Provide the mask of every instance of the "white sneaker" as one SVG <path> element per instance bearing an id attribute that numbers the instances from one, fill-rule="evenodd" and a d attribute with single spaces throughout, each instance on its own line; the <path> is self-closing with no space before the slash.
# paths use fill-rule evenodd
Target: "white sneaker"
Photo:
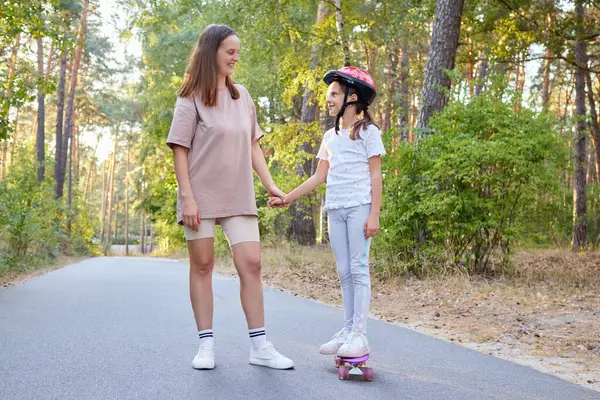
<path id="1" fill-rule="evenodd" d="M 370 355 L 371 349 L 370 345 L 366 336 L 360 333 L 356 332 L 351 332 L 348 337 L 346 343 L 341 346 L 337 352 L 337 356 L 349 358 L 360 357 L 369 353 Z"/>
<path id="2" fill-rule="evenodd" d="M 274 348 L 271 342 L 266 342 L 266 346 L 261 349 L 254 349 L 251 345 L 249 363 L 255 365 L 264 366 L 275 369 L 289 369 L 294 367 L 294 362 L 281 354 Z"/>
<path id="3" fill-rule="evenodd" d="M 215 367 L 214 346 L 214 342 L 208 341 L 202 341 L 199 346 L 198 354 L 194 357 L 192 364 L 194 369 L 214 369 Z"/>
<path id="4" fill-rule="evenodd" d="M 325 355 L 335 355 L 338 351 L 341 346 L 345 343 L 350 332 L 345 327 L 335 334 L 330 341 L 326 343 L 321 346 L 319 352 Z"/>

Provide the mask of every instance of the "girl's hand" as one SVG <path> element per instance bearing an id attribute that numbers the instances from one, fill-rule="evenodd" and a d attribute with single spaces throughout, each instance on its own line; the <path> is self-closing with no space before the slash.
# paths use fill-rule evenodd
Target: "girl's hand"
<path id="1" fill-rule="evenodd" d="M 198 227 L 201 222 L 200 213 L 196 202 L 193 197 L 182 198 L 182 219 L 183 225 L 197 232 L 198 231 Z"/>
<path id="2" fill-rule="evenodd" d="M 364 234 L 366 238 L 372 237 L 378 235 L 380 232 L 379 217 L 378 215 L 370 214 L 367 220 L 364 225 Z"/>
<path id="3" fill-rule="evenodd" d="M 290 206 L 288 205 L 290 204 L 285 202 L 284 198 L 278 197 L 271 197 L 268 201 L 268 207 L 273 208 L 280 208 Z"/>

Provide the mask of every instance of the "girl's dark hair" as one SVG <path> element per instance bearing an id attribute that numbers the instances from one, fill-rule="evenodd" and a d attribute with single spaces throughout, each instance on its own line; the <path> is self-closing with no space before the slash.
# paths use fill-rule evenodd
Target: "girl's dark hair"
<path id="1" fill-rule="evenodd" d="M 367 126 L 373 125 L 379 128 L 373 121 L 372 117 L 368 109 L 368 105 L 360 101 L 360 98 L 357 90 L 353 87 L 349 87 L 349 91 L 348 96 L 355 94 L 359 99 L 358 103 L 353 104 L 356 106 L 357 114 L 363 114 L 363 118 L 360 119 L 353 124 L 350 128 L 349 137 L 353 140 L 361 139 L 360 135 L 360 131 L 369 127 Z M 343 93 L 347 87 L 340 82 L 339 82 Z"/>
<path id="2" fill-rule="evenodd" d="M 183 83 L 177 94 L 181 97 L 189 97 L 196 94 L 200 95 L 202 100 L 207 107 L 214 107 L 217 103 L 218 82 L 217 71 L 217 51 L 222 42 L 230 36 L 236 35 L 236 31 L 229 27 L 224 25 L 209 25 L 201 34 L 198 41 L 191 54 L 189 60 Z M 241 97 L 232 78 L 228 76 L 225 82 L 232 98 L 237 99 Z"/>

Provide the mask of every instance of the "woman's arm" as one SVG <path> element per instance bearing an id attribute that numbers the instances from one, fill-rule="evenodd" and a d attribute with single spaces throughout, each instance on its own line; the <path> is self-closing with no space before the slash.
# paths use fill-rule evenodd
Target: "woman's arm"
<path id="1" fill-rule="evenodd" d="M 269 171 L 262 149 L 259 143 L 256 139 L 252 144 L 251 149 L 252 163 L 252 167 L 256 172 L 267 191 L 271 196 L 282 198 L 285 194 L 276 186 Z"/>
<path id="2" fill-rule="evenodd" d="M 200 213 L 194 198 L 190 182 L 188 164 L 188 148 L 178 145 L 173 144 L 172 148 L 174 160 L 174 167 L 182 203 L 182 221 L 184 225 L 198 232 L 198 225 L 200 222 Z"/>

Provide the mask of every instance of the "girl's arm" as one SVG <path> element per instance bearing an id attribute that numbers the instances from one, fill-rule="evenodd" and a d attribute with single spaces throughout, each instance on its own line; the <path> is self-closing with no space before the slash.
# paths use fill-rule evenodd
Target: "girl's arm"
<path id="1" fill-rule="evenodd" d="M 381 162 L 381 156 L 377 155 L 369 158 L 369 167 L 371 179 L 372 193 L 371 212 L 365 224 L 364 229 L 365 237 L 371 237 L 377 235 L 379 232 L 379 220 L 382 196 L 382 185 Z"/>
<path id="2" fill-rule="evenodd" d="M 190 182 L 188 166 L 188 148 L 174 144 L 172 148 L 174 160 L 174 167 L 177 181 L 182 202 L 182 221 L 184 225 L 195 231 L 198 231 L 198 225 L 201 221 L 198 207 L 193 195 Z"/>
<path id="3" fill-rule="evenodd" d="M 319 158 L 319 162 L 316 170 L 314 174 L 303 183 L 291 192 L 284 196 L 283 201 L 286 205 L 313 191 L 321 184 L 325 183 L 327 177 L 329 166 L 329 162 Z"/>
<path id="4" fill-rule="evenodd" d="M 252 144 L 251 148 L 252 166 L 256 172 L 267 191 L 270 195 L 276 197 L 283 198 L 285 194 L 276 186 L 269 171 L 263 152 L 258 141 L 256 139 Z"/>

